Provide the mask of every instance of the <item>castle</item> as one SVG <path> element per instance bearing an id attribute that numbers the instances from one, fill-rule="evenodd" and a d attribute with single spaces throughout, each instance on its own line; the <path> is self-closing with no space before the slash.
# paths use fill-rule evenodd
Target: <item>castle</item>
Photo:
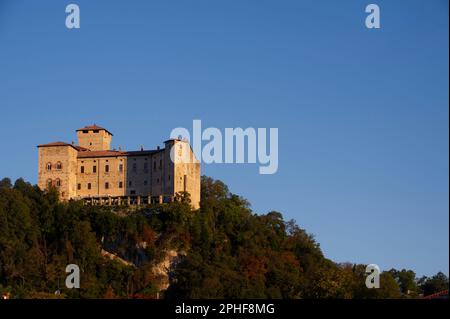
<path id="1" fill-rule="evenodd" d="M 166 147 L 152 150 L 125 151 L 121 149 L 109 149 L 113 135 L 110 131 L 94 124 L 77 130 L 78 145 L 74 143 L 56 142 L 38 145 L 39 160 L 38 169 L 38 186 L 43 190 L 53 187 L 58 188 L 61 200 L 81 199 L 90 204 L 113 205 L 159 203 L 174 201 L 178 194 L 189 193 L 192 207 L 195 209 L 199 208 L 200 198 L 200 162 L 196 159 L 188 142 L 180 139 L 170 139 L 164 142 Z M 187 153 L 193 161 L 183 161 Z"/>

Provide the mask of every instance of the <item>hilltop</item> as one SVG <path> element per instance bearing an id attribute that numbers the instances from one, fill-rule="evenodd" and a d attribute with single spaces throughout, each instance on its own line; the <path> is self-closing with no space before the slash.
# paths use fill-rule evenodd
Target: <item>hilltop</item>
<path id="1" fill-rule="evenodd" d="M 427 295 L 448 288 L 448 278 L 440 273 L 433 277 L 417 279 L 411 270 L 389 270 L 381 274 L 381 288 L 368 290 L 365 286 L 365 265 L 351 264 L 338 264 L 326 258 L 315 238 L 297 225 L 295 221 L 285 221 L 281 213 L 273 211 L 260 215 L 253 212 L 248 201 L 230 192 L 225 183 L 202 176 L 200 210 L 192 210 L 189 204 L 189 196 L 185 193 L 181 201 L 168 204 L 154 204 L 143 208 L 86 206 L 77 201 L 59 202 L 56 189 L 46 192 L 20 179 L 13 184 L 9 179 L 0 180 L 0 293 L 9 294 L 13 298 L 231 298 L 412 298 L 423 294 Z M 81 268 L 81 288 L 72 290 L 65 288 L 65 266 L 70 263 L 76 263 Z M 58 289 L 62 294 L 54 295 Z"/>

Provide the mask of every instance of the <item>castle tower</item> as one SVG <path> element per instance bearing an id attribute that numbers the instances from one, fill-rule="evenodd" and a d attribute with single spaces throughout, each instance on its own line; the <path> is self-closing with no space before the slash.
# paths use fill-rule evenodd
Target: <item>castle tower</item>
<path id="1" fill-rule="evenodd" d="M 76 187 L 77 159 L 78 149 L 74 145 L 62 142 L 53 142 L 55 143 L 43 144 L 38 146 L 39 153 L 38 186 L 43 190 L 54 187 L 60 192 L 61 199 L 68 200 L 76 195 Z"/>
<path id="2" fill-rule="evenodd" d="M 93 126 L 88 126 L 75 130 L 77 131 L 78 145 L 85 148 L 89 149 L 91 151 L 97 151 L 110 150 L 110 146 L 113 134 L 107 130 L 94 124 Z"/>
<path id="3" fill-rule="evenodd" d="M 170 139 L 165 142 L 164 154 L 168 172 L 174 176 L 170 180 L 170 176 L 166 176 L 167 181 L 166 185 L 167 185 L 166 193 L 175 193 L 186 192 L 190 194 L 191 204 L 195 209 L 199 208 L 200 202 L 200 163 L 196 157 L 187 141 L 178 139 Z"/>

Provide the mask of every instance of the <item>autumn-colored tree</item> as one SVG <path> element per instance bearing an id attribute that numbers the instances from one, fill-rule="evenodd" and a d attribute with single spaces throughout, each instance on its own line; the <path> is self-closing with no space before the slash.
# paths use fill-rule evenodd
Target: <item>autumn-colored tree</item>
<path id="1" fill-rule="evenodd" d="M 57 189 L 51 189 L 45 192 L 21 179 L 12 184 L 9 179 L 0 179 L 0 292 L 8 293 L 14 298 L 165 298 L 387 298 L 417 297 L 419 293 L 428 294 L 448 288 L 448 279 L 442 272 L 431 278 L 423 278 L 417 282 L 414 272 L 407 270 L 393 270 L 381 273 L 381 289 L 368 289 L 365 285 L 365 265 L 337 264 L 325 258 L 315 237 L 299 227 L 294 220 L 285 221 L 281 212 L 272 211 L 265 214 L 254 214 L 247 200 L 231 192 L 223 182 L 202 176 L 200 210 L 192 211 L 187 194 L 179 193 L 176 202 L 167 204 L 155 204 L 137 209 L 122 207 L 102 207 L 84 206 L 80 201 L 60 202 Z M 65 266 L 70 263 L 81 267 L 81 289 L 65 289 Z M 179 252 L 178 258 L 165 269 L 160 263 L 166 260 L 168 250 Z M 169 283 L 168 291 L 160 291 Z M 115 256 L 112 260 L 108 256 Z"/>

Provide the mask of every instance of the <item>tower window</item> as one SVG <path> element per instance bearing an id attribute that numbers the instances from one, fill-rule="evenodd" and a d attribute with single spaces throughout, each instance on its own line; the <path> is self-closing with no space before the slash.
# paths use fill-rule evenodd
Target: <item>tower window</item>
<path id="1" fill-rule="evenodd" d="M 93 167 L 93 173 L 96 173 L 97 172 L 97 168 L 95 164 Z"/>
<path id="2" fill-rule="evenodd" d="M 52 167 L 52 164 L 51 163 L 47 163 L 47 171 L 51 171 Z"/>
<path id="3" fill-rule="evenodd" d="M 61 162 L 57 162 L 56 167 L 57 170 L 61 170 L 62 168 L 62 163 Z"/>
<path id="4" fill-rule="evenodd" d="M 119 164 L 119 172 L 123 172 L 123 164 Z"/>
<path id="5" fill-rule="evenodd" d="M 109 165 L 105 165 L 105 172 L 109 172 Z"/>
<path id="6" fill-rule="evenodd" d="M 62 186 L 61 185 L 61 181 L 58 177 L 58 179 L 56 179 L 55 185 L 58 187 Z"/>
<path id="7" fill-rule="evenodd" d="M 78 184 L 77 187 L 78 190 L 81 190 L 81 184 Z"/>
<path id="8" fill-rule="evenodd" d="M 123 187 L 123 182 L 119 182 L 119 188 L 122 189 Z"/>
<path id="9" fill-rule="evenodd" d="M 109 184 L 107 181 L 105 184 L 105 189 L 109 189 Z"/>
<path id="10" fill-rule="evenodd" d="M 87 186 L 88 190 L 92 189 L 91 188 L 91 183 L 88 183 Z"/>
<path id="11" fill-rule="evenodd" d="M 81 166 L 80 169 L 80 171 L 83 175 L 84 171 L 84 166 Z"/>
<path id="12" fill-rule="evenodd" d="M 52 181 L 53 180 L 49 179 L 47 181 L 47 187 L 50 188 L 52 187 Z"/>

